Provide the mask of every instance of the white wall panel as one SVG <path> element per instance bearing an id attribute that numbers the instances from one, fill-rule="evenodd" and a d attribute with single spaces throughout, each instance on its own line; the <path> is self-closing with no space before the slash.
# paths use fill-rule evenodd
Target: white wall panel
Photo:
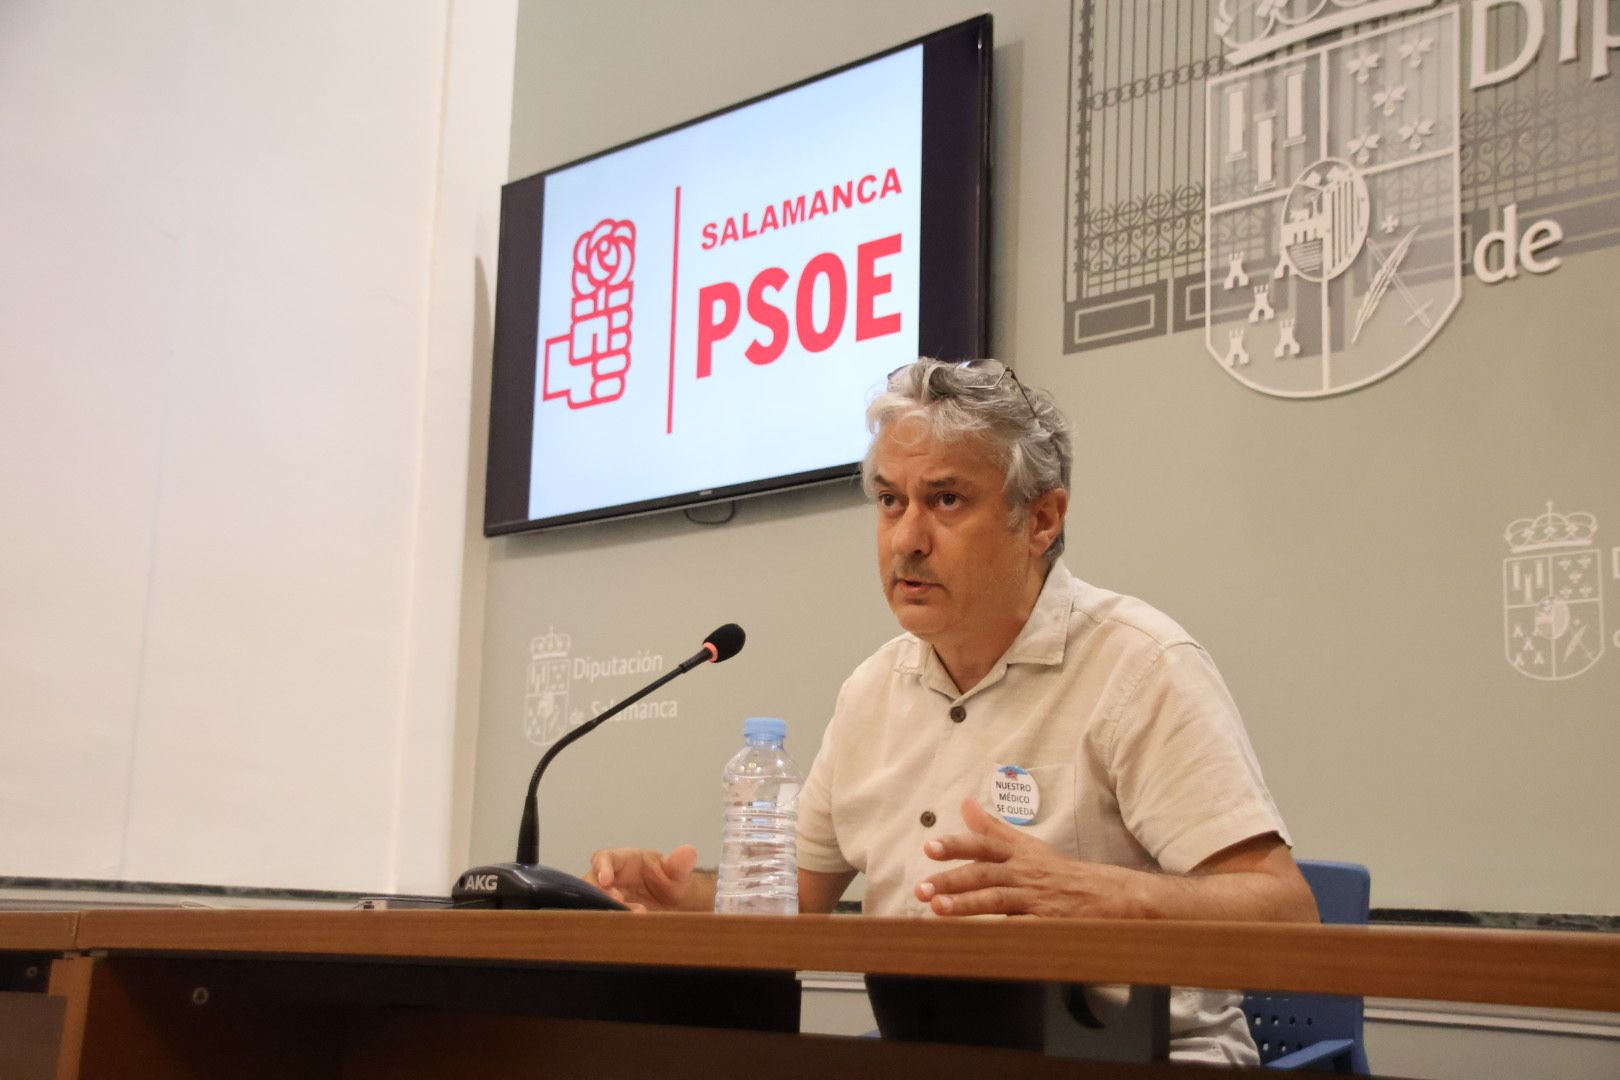
<path id="1" fill-rule="evenodd" d="M 100 4 L 8 4 L 0 14 L 0 211 L 8 244 L 0 253 L 0 397 L 6 502 L 0 575 L 0 874 L 342 889 L 443 888 L 452 862 L 451 796 L 474 334 L 476 256 L 493 263 L 494 218 L 504 171 L 513 9 L 422 0 L 412 3 L 143 5 L 129 16 Z"/>
<path id="2" fill-rule="evenodd" d="M 181 256 L 179 237 L 186 10 L 181 3 L 89 12 L 47 4 L 0 5 L 0 356 L 0 867 L 11 873 L 109 877 L 119 866 L 155 520 L 165 374 L 173 336 L 172 294 Z"/>

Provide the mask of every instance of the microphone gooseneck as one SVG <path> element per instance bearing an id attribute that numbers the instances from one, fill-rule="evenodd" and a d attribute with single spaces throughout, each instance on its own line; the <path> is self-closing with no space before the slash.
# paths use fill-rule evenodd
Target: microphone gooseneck
<path id="1" fill-rule="evenodd" d="M 674 669 L 569 733 L 550 747 L 537 764 L 528 786 L 523 808 L 515 861 L 526 866 L 539 863 L 537 788 L 545 769 L 562 750 L 618 713 L 679 676 L 704 663 L 717 663 L 731 658 L 741 651 L 747 636 L 738 624 L 728 623 L 718 628 L 706 638 L 701 649 Z"/>

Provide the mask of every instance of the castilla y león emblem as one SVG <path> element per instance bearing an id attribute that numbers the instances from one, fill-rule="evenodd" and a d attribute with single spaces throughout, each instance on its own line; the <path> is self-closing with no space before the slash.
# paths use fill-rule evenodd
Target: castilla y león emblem
<path id="1" fill-rule="evenodd" d="M 1593 544 L 1598 524 L 1591 513 L 1557 514 L 1550 502 L 1542 515 L 1514 520 L 1503 533 L 1511 554 L 1504 560 L 1503 577 L 1505 650 L 1508 662 L 1524 675 L 1543 680 L 1561 680 L 1581 674 L 1598 661 L 1605 647 L 1602 588 L 1602 554 Z"/>
<path id="2" fill-rule="evenodd" d="M 1458 12 L 1449 6 L 1328 45 L 1230 71 L 1207 82 L 1205 312 L 1206 346 L 1225 371 L 1253 389 L 1280 397 L 1320 397 L 1359 388 L 1400 368 L 1437 334 L 1461 297 Z M 1237 4 L 1224 0 L 1214 28 L 1231 49 L 1228 60 L 1240 63 L 1328 30 L 1426 5 L 1427 1 Z"/>

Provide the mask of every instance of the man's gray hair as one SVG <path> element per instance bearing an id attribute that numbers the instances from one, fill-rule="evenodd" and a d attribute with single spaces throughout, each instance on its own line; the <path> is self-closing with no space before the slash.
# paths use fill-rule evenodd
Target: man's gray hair
<path id="1" fill-rule="evenodd" d="M 874 437 L 862 464 L 862 484 L 869 498 L 874 496 L 873 459 L 878 439 L 894 422 L 911 417 L 923 418 L 932 437 L 943 443 L 977 438 L 998 456 L 1005 469 L 1004 489 L 1014 525 L 1021 524 L 1034 500 L 1049 491 L 1070 486 L 1072 451 L 1068 423 L 1045 391 L 1023 385 L 1009 368 L 994 359 L 959 363 L 923 358 L 892 372 L 885 388 L 867 407 L 867 424 Z M 1057 559 L 1065 545 L 1062 531 L 1044 555 L 1049 562 Z"/>

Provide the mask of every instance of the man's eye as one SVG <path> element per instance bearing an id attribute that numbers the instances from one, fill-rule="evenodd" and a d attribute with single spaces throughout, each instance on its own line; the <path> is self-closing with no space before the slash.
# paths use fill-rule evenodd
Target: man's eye
<path id="1" fill-rule="evenodd" d="M 876 501 L 879 506 L 887 509 L 894 506 L 896 501 L 894 495 L 887 493 L 881 493 L 876 496 Z"/>
<path id="2" fill-rule="evenodd" d="M 954 507 L 960 504 L 960 497 L 956 493 L 950 492 L 944 492 L 939 495 L 937 501 L 940 506 L 949 508 Z"/>

